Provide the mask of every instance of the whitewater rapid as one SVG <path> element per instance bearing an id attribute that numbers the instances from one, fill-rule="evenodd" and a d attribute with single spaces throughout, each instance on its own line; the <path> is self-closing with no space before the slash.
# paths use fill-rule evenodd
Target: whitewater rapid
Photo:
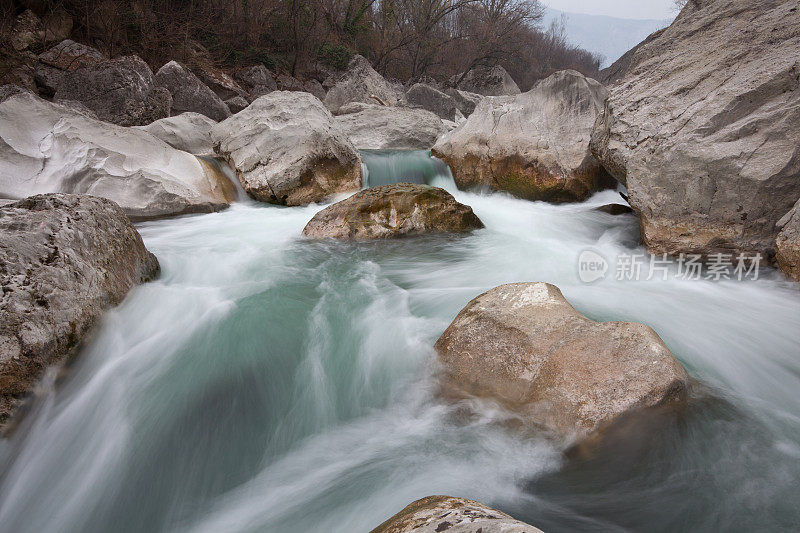
<path id="1" fill-rule="evenodd" d="M 769 269 L 756 281 L 617 281 L 613 276 L 589 285 L 579 281 L 578 256 L 588 248 L 608 259 L 639 251 L 636 218 L 598 213 L 593 207 L 620 200 L 616 192 L 604 191 L 582 204 L 558 206 L 524 201 L 500 194 L 457 192 L 446 168 L 419 153 L 382 155 L 414 162 L 367 161 L 373 176 L 407 173 L 446 188 L 475 211 L 487 228 L 466 236 L 440 236 L 370 243 L 312 242 L 300 238 L 302 228 L 322 206 L 285 208 L 245 202 L 219 213 L 139 224 L 146 246 L 158 257 L 164 273 L 159 280 L 134 289 L 120 307 L 110 311 L 75 363 L 60 376 L 50 376 L 20 427 L 0 445 L 0 530 L 17 532 L 142 531 L 197 532 L 306 531 L 345 532 L 368 531 L 415 499 L 434 494 L 468 497 L 499 508 L 548 531 L 787 529 L 800 523 L 800 393 L 800 289 Z M 461 308 L 473 297 L 501 283 L 543 280 L 557 285 L 576 308 L 593 319 L 640 321 L 652 326 L 693 376 L 710 390 L 677 426 L 654 430 L 654 445 L 649 450 L 622 454 L 613 461 L 572 469 L 552 443 L 514 429 L 509 415 L 490 403 L 473 402 L 468 410 L 442 401 L 435 395 L 436 358 L 431 346 Z M 433 165 L 437 172 L 421 171 L 418 165 Z"/>

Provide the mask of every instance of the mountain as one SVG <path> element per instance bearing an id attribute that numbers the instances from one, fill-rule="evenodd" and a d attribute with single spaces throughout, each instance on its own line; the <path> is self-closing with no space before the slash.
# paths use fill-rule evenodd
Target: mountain
<path id="1" fill-rule="evenodd" d="M 570 42 L 594 53 L 601 54 L 605 59 L 601 67 L 606 67 L 622 56 L 626 52 L 654 32 L 669 25 L 673 21 L 669 20 L 625 19 L 606 16 L 568 13 L 553 9 L 547 8 L 542 27 L 548 28 L 555 21 L 561 21 L 564 15 L 566 34 Z"/>

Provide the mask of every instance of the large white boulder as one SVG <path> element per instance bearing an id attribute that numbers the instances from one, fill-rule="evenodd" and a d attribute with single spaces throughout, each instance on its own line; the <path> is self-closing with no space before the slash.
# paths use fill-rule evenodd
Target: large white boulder
<path id="1" fill-rule="evenodd" d="M 202 114 L 189 112 L 158 120 L 146 126 L 137 127 L 151 134 L 174 148 L 196 155 L 205 156 L 213 156 L 214 152 L 211 132 L 217 122 Z"/>
<path id="2" fill-rule="evenodd" d="M 602 110 L 607 90 L 597 82 L 574 71 L 561 71 L 540 82 L 529 92 L 515 96 L 489 97 L 482 100 L 464 124 L 441 138 L 433 148 L 433 154 L 449 164 L 459 188 L 482 187 L 509 192 L 521 198 L 554 202 L 582 201 L 594 191 L 612 181 L 589 149 L 590 136 L 597 116 Z"/>
<path id="3" fill-rule="evenodd" d="M 800 9 L 796 0 L 704 0 L 689 2 L 671 26 L 639 46 L 621 73 L 622 77 L 610 90 L 610 96 L 592 137 L 592 150 L 611 174 L 627 186 L 631 205 L 639 213 L 644 241 L 652 253 L 688 254 L 742 253 L 773 255 L 778 222 L 800 197 L 800 28 Z"/>
<path id="4" fill-rule="evenodd" d="M 215 126 L 212 132 L 217 154 L 225 158 L 236 171 L 242 186 L 249 195 L 260 201 L 290 206 L 307 204 L 325 199 L 335 194 L 360 189 L 362 181 L 360 154 L 319 99 L 306 92 L 276 91 L 256 99 L 249 107 Z"/>
<path id="5" fill-rule="evenodd" d="M 442 120 L 435 114 L 424 109 L 415 109 L 403 107 L 391 107 L 374 104 L 351 103 L 342 107 L 336 121 L 354 145 L 359 149 L 390 149 L 397 150 L 430 149 L 447 130 Z"/>
<path id="6" fill-rule="evenodd" d="M 235 188 L 223 174 L 192 155 L 174 148 L 145 131 L 118 126 L 97 120 L 67 107 L 45 101 L 30 93 L 22 92 L 10 96 L 0 103 L 0 197 L 21 198 L 37 194 L 58 192 L 88 194 L 114 200 L 134 221 L 191 213 L 215 211 L 226 207 L 235 196 Z"/>

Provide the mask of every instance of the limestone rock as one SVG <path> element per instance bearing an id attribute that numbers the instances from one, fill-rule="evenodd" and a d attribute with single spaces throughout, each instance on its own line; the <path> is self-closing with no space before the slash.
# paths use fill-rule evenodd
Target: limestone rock
<path id="1" fill-rule="evenodd" d="M 0 423 L 5 423 L 23 396 L 31 391 L 47 367 L 65 359 L 108 307 L 118 304 L 134 285 L 153 279 L 159 272 L 158 260 L 145 248 L 141 238 L 121 209 L 111 201 L 91 196 L 58 194 L 31 197 L 0 208 L 0 358 Z"/>
<path id="2" fill-rule="evenodd" d="M 256 200 L 285 205 L 301 205 L 322 200 L 334 194 L 359 189 L 361 185 L 361 155 L 347 138 L 330 113 L 318 99 L 305 92 L 277 91 L 258 98 L 246 109 L 217 125 L 212 131 L 216 152 L 227 160 L 235 170 L 245 191 Z"/>
<path id="3" fill-rule="evenodd" d="M 519 283 L 497 287 L 475 298 L 460 312 L 435 345 L 444 369 L 445 389 L 491 397 L 517 412 L 532 425 L 542 427 L 563 438 L 584 437 L 627 414 L 641 409 L 674 403 L 679 405 L 686 401 L 690 377 L 654 331 L 643 324 L 619 322 L 595 322 L 582 316 L 565 299 L 557 287 L 543 283 Z"/>
<path id="4" fill-rule="evenodd" d="M 223 120 L 231 115 L 229 108 L 215 93 L 187 68 L 175 61 L 170 61 L 159 69 L 155 76 L 155 84 L 168 90 L 172 96 L 171 114 L 178 114 L 188 112 L 199 113 L 217 121 Z"/>
<path id="5" fill-rule="evenodd" d="M 800 199 L 792 210 L 778 222 L 778 226 L 781 230 L 776 240 L 776 260 L 781 270 L 796 281 L 800 281 Z"/>
<path id="6" fill-rule="evenodd" d="M 230 111 L 230 113 L 234 114 L 239 112 L 246 108 L 249 104 L 248 100 L 240 96 L 235 97 L 230 99 L 225 102 L 226 105 Z"/>
<path id="7" fill-rule="evenodd" d="M 597 116 L 602 110 L 607 91 L 599 83 L 574 71 L 561 71 L 538 83 L 531 91 L 517 96 L 485 98 L 463 125 L 440 139 L 432 150 L 433 154 L 449 163 L 458 188 L 483 187 L 509 192 L 521 198 L 554 202 L 583 201 L 594 191 L 608 185 L 612 181 L 589 150 L 590 137 Z"/>
<path id="8" fill-rule="evenodd" d="M 190 65 L 192 70 L 204 84 L 210 88 L 222 101 L 228 100 L 237 96 L 246 97 L 247 93 L 231 76 L 221 69 L 217 67 L 208 59 L 199 57 L 195 57 Z"/>
<path id="9" fill-rule="evenodd" d="M 469 117 L 474 111 L 478 104 L 485 96 L 479 94 L 450 88 L 445 91 L 447 95 L 453 98 L 458 109 L 464 117 Z"/>
<path id="10" fill-rule="evenodd" d="M 530 525 L 516 520 L 506 514 L 471 500 L 442 496 L 431 496 L 413 502 L 397 514 L 376 528 L 370 533 L 438 533 L 443 532 L 458 533 L 542 533 L 540 530 Z"/>
<path id="11" fill-rule="evenodd" d="M 430 149 L 446 130 L 442 120 L 433 113 L 425 110 L 399 107 L 389 107 L 360 103 L 352 103 L 339 109 L 348 113 L 336 116 L 336 122 L 358 149 L 394 149 L 399 150 L 422 149 Z"/>
<path id="12" fill-rule="evenodd" d="M 174 148 L 199 156 L 213 156 L 214 154 L 211 132 L 217 122 L 200 113 L 184 113 L 179 115 L 159 120 L 147 125 L 138 128 L 151 134 Z"/>
<path id="13" fill-rule="evenodd" d="M 97 50 L 89 46 L 66 39 L 38 56 L 39 61 L 44 64 L 62 71 L 73 71 L 79 68 L 96 64 L 106 60 L 105 56 Z"/>
<path id="14" fill-rule="evenodd" d="M 455 121 L 458 110 L 458 106 L 452 97 L 437 89 L 428 85 L 417 83 L 412 86 L 406 93 L 406 99 L 409 105 L 417 106 L 434 113 L 442 119 L 446 120 Z"/>
<path id="15" fill-rule="evenodd" d="M 477 67 L 471 70 L 458 82 L 461 75 L 454 76 L 450 79 L 450 83 L 457 89 L 486 96 L 492 96 L 515 95 L 521 92 L 514 80 L 502 66 L 497 65 L 493 67 Z"/>
<path id="16" fill-rule="evenodd" d="M 306 81 L 303 85 L 303 90 L 313 95 L 322 101 L 326 98 L 326 91 L 322 85 L 318 80 L 312 79 Z"/>
<path id="17" fill-rule="evenodd" d="M 671 26 L 635 50 L 624 78 L 611 88 L 609 100 L 592 136 L 592 151 L 611 174 L 627 186 L 631 206 L 639 213 L 644 241 L 652 254 L 760 253 L 771 257 L 778 231 L 776 224 L 800 197 L 800 65 L 796 56 L 800 46 L 800 11 L 795 0 L 705 0 L 688 4 Z"/>
<path id="18" fill-rule="evenodd" d="M 329 238 L 363 240 L 403 237 L 429 233 L 464 232 L 485 227 L 470 207 L 459 203 L 446 190 L 426 185 L 400 183 L 366 189 L 317 213 L 303 230 L 303 235 L 312 238 Z"/>
<path id="19" fill-rule="evenodd" d="M 356 55 L 351 60 L 346 71 L 337 75 L 324 100 L 326 106 L 333 114 L 338 114 L 339 108 L 350 102 L 377 103 L 376 98 L 385 104 L 391 106 L 403 105 L 405 98 L 404 93 L 374 70 L 368 60 L 362 56 Z"/>
<path id="20" fill-rule="evenodd" d="M 93 119 L 74 109 L 45 101 L 30 93 L 23 92 L 10 96 L 0 103 L 0 197 L 21 198 L 37 194 L 61 192 L 94 195 L 114 200 L 134 221 L 192 213 L 216 211 L 226 207 L 235 196 L 235 187 L 224 175 L 192 155 L 175 149 L 148 133 L 135 128 L 126 128 Z"/>
<path id="21" fill-rule="evenodd" d="M 55 100 L 72 100 L 80 102 L 96 113 L 101 120 L 124 126 L 146 125 L 156 120 L 169 116 L 172 100 L 169 91 L 155 85 L 152 72 L 146 63 L 137 56 L 127 56 L 79 68 L 66 74 L 60 82 L 55 95 Z"/>
<path id="22" fill-rule="evenodd" d="M 256 89 L 262 88 L 265 92 L 257 95 L 260 96 L 269 92 L 277 90 L 277 84 L 269 71 L 263 64 L 259 64 L 238 71 L 233 74 L 236 79 L 250 95 Z"/>

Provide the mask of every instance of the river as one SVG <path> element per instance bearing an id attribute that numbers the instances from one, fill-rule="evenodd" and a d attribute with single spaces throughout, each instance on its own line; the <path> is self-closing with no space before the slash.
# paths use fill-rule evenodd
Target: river
<path id="1" fill-rule="evenodd" d="M 370 185 L 408 179 L 441 185 L 474 209 L 487 228 L 465 236 L 438 236 L 368 243 L 312 242 L 300 238 L 303 227 L 322 206 L 283 208 L 245 201 L 219 213 L 139 224 L 146 246 L 158 256 L 164 273 L 159 280 L 134 289 L 119 307 L 109 312 L 76 361 L 58 376 L 50 375 L 20 427 L 0 445 L 0 530 L 12 532 L 128 532 L 368 531 L 416 499 L 437 493 L 470 498 L 503 510 L 546 531 L 789 530 L 800 526 L 800 289 L 766 268 L 757 281 L 693 281 L 676 279 L 673 264 L 668 279 L 617 281 L 612 260 L 641 251 L 635 216 L 610 216 L 593 208 L 620 199 L 615 191 L 603 191 L 584 203 L 558 206 L 519 200 L 505 195 L 456 191 L 447 167 L 422 152 L 398 154 L 366 153 Z M 468 300 L 501 283 L 542 280 L 556 284 L 576 308 L 593 319 L 641 321 L 651 325 L 705 390 L 681 420 L 653 426 L 645 446 L 622 447 L 586 463 L 570 463 L 553 443 L 516 429 L 502 409 L 485 401 L 455 406 L 436 397 L 434 342 Z M 607 278 L 588 285 L 578 279 L 578 256 L 589 248 L 612 263 Z"/>

